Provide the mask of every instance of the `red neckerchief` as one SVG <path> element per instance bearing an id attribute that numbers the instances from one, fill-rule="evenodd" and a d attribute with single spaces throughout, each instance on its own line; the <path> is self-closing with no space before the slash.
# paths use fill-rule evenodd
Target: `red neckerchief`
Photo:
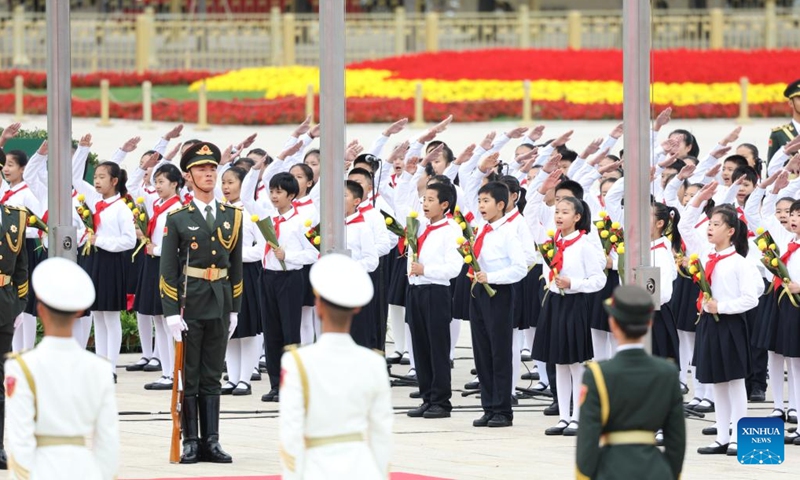
<path id="1" fill-rule="evenodd" d="M 260 192 L 266 190 L 266 188 L 262 183 L 257 189 L 255 195 L 255 199 L 258 200 L 260 196 Z"/>
<path id="2" fill-rule="evenodd" d="M 172 206 L 180 201 L 180 197 L 176 195 L 170 198 L 161 205 L 160 206 L 154 201 L 153 208 L 153 215 L 150 219 L 148 223 L 147 232 L 147 237 L 152 239 L 152 235 L 155 230 L 156 224 L 159 216 L 166 211 Z"/>
<path id="3" fill-rule="evenodd" d="M 157 191 L 153 188 L 149 188 L 145 187 L 144 190 L 146 193 L 151 194 L 155 193 Z"/>
<path id="4" fill-rule="evenodd" d="M 447 219 L 443 219 L 438 225 L 433 225 L 429 224 L 421 235 L 419 235 L 417 242 L 418 249 L 417 254 L 417 258 L 421 254 L 421 250 L 424 242 L 427 238 L 430 233 L 447 225 Z"/>
<path id="5" fill-rule="evenodd" d="M 364 223 L 365 221 L 364 217 L 360 212 L 357 216 L 350 220 L 346 222 L 346 225 L 350 225 L 360 223 Z"/>
<path id="6" fill-rule="evenodd" d="M 705 223 L 709 221 L 709 219 L 708 217 L 704 217 L 704 219 L 700 220 L 695 226 L 695 228 L 698 228 Z"/>
<path id="7" fill-rule="evenodd" d="M 737 207 L 736 210 L 739 215 L 739 219 L 746 225 L 747 225 L 747 223 L 745 215 L 743 210 L 741 207 Z M 747 233 L 747 237 L 750 238 L 756 236 L 753 232 L 748 229 Z"/>
<path id="8" fill-rule="evenodd" d="M 605 207 L 605 202 L 604 197 L 601 193 L 601 195 L 598 195 L 598 199 L 599 203 L 602 207 Z"/>
<path id="9" fill-rule="evenodd" d="M 390 176 L 390 180 L 389 185 L 394 188 L 397 184 L 396 179 L 397 174 L 393 174 Z"/>
<path id="10" fill-rule="evenodd" d="M 473 213 L 468 211 L 464 218 L 468 223 L 472 223 L 475 217 Z"/>
<path id="11" fill-rule="evenodd" d="M 362 207 L 358 207 L 358 211 L 362 214 L 374 209 L 374 208 L 371 204 L 367 204 L 369 205 Z"/>
<path id="12" fill-rule="evenodd" d="M 654 251 L 660 248 L 667 249 L 666 245 L 662 242 L 659 243 L 653 246 L 651 246 L 651 251 Z"/>
<path id="13" fill-rule="evenodd" d="M 551 262 L 549 276 L 550 282 L 555 277 L 556 271 L 560 272 L 563 268 L 563 263 L 564 261 L 563 254 L 566 249 L 578 241 L 586 233 L 581 230 L 577 236 L 570 240 L 564 240 L 560 230 L 557 230 L 555 237 L 555 245 L 556 251 Z"/>
<path id="14" fill-rule="evenodd" d="M 474 255 L 474 260 L 477 261 L 482 250 L 485 235 L 493 230 L 492 224 L 487 223 L 481 230 L 477 237 L 475 238 L 472 251 Z M 472 268 L 470 266 L 468 274 L 473 275 L 474 273 Z"/>
<path id="15" fill-rule="evenodd" d="M 72 198 L 75 198 L 77 196 L 77 192 L 73 187 L 72 192 Z"/>
<path id="16" fill-rule="evenodd" d="M 788 244 L 786 252 L 781 256 L 781 260 L 784 264 L 788 264 L 789 260 L 796 250 L 800 249 L 800 243 L 793 241 Z M 783 282 L 781 278 L 777 276 L 774 277 L 775 284 L 775 288 L 782 286 Z"/>
<path id="17" fill-rule="evenodd" d="M 507 219 L 506 223 L 510 223 L 516 219 L 520 214 L 519 210 L 516 211 L 516 212 Z"/>
<path id="18" fill-rule="evenodd" d="M 298 200 L 293 200 L 293 204 L 296 210 L 298 208 L 307 206 L 312 204 L 313 202 L 311 198 L 310 197 L 305 200 L 302 201 Z"/>
<path id="19" fill-rule="evenodd" d="M 189 193 L 184 194 L 183 203 L 185 205 L 187 205 L 192 202 L 194 196 Z"/>
<path id="20" fill-rule="evenodd" d="M 273 218 L 273 224 L 277 240 L 280 240 L 280 225 L 285 222 L 289 220 L 295 216 L 297 212 L 295 208 L 289 217 L 284 219 L 283 215 L 279 215 Z M 264 255 L 265 257 L 269 253 L 271 249 L 271 245 L 268 243 L 266 243 Z"/>
<path id="21" fill-rule="evenodd" d="M 104 200 L 98 201 L 95 205 L 95 211 L 92 216 L 93 216 L 94 232 L 98 233 L 101 222 L 100 214 L 111 205 L 122 199 L 121 195 L 120 197 L 113 201 L 109 203 Z"/>
<path id="22" fill-rule="evenodd" d="M 5 204 L 11 197 L 17 193 L 22 191 L 28 188 L 28 184 L 26 184 L 19 188 L 20 189 L 14 190 L 10 189 L 6 191 L 2 198 L 0 200 L 0 205 L 5 205 Z"/>
<path id="23" fill-rule="evenodd" d="M 724 255 L 720 255 L 716 253 L 709 253 L 709 260 L 707 261 L 704 269 L 705 273 L 706 281 L 710 287 L 712 283 L 712 275 L 718 262 L 722 260 L 732 256 L 738 252 L 734 251 L 728 254 Z M 701 291 L 698 296 L 697 303 L 698 312 L 702 312 L 702 304 L 704 297 L 704 293 Z"/>

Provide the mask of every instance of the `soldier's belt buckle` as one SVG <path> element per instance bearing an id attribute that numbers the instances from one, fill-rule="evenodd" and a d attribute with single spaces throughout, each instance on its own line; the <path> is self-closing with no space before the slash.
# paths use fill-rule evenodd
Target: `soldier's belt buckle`
<path id="1" fill-rule="evenodd" d="M 11 284 L 11 276 L 7 275 L 0 275 L 0 287 L 4 287 Z"/>
<path id="2" fill-rule="evenodd" d="M 204 279 L 208 281 L 214 281 L 219 279 L 220 268 L 207 268 L 205 271 Z"/>

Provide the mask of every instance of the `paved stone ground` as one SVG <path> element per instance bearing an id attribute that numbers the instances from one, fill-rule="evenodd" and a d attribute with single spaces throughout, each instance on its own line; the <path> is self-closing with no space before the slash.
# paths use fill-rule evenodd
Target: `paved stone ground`
<path id="1" fill-rule="evenodd" d="M 392 470 L 447 478 L 472 479 L 519 477 L 563 479 L 574 477 L 574 438 L 545 437 L 544 429 L 555 424 L 553 417 L 544 417 L 541 412 L 549 401 L 523 400 L 515 410 L 514 427 L 502 429 L 475 429 L 470 424 L 479 414 L 479 400 L 474 397 L 461 397 L 460 390 L 471 379 L 472 357 L 469 339 L 469 328 L 466 322 L 461 334 L 453 378 L 455 408 L 452 418 L 440 420 L 411 419 L 405 416 L 405 410 L 419 402 L 408 397 L 411 388 L 393 388 L 393 401 L 396 411 Z M 118 390 L 122 452 L 120 475 L 121 479 L 176 478 L 219 475 L 264 475 L 280 473 L 277 438 L 277 404 L 260 402 L 260 395 L 268 390 L 266 382 L 253 382 L 253 396 L 224 398 L 222 404 L 221 438 L 224 448 L 233 455 L 235 464 L 225 466 L 205 464 L 190 466 L 169 465 L 168 458 L 170 435 L 169 392 L 146 392 L 142 385 L 157 378 L 156 373 L 129 373 L 120 368 Z M 788 446 L 785 464 L 777 466 L 740 466 L 735 459 L 723 456 L 704 457 L 694 453 L 697 447 L 710 443 L 714 439 L 701 436 L 700 430 L 714 421 L 712 414 L 705 419 L 688 420 L 687 452 L 683 479 L 762 479 L 787 478 L 800 467 L 800 447 Z M 136 123 L 116 120 L 113 128 L 96 127 L 96 120 L 76 119 L 73 129 L 76 137 L 85 132 L 93 132 L 96 152 L 106 157 L 126 138 L 135 135 L 143 136 L 142 147 L 149 148 L 168 127 L 165 123 L 152 130 L 140 130 Z M 261 135 L 256 143 L 274 153 L 281 146 L 291 127 L 214 127 L 213 132 L 196 132 L 188 125 L 183 139 L 202 136 L 222 144 L 237 142 L 254 131 Z M 674 122 L 667 127 L 693 130 L 706 150 L 734 126 L 731 121 L 695 120 Z M 612 128 L 614 122 L 547 122 L 549 136 L 571 128 L 576 130 L 574 148 L 580 148 L 593 138 L 603 135 Z M 515 124 L 504 122 L 494 122 L 487 124 L 455 124 L 442 136 L 457 150 L 492 129 L 501 131 Z M 765 150 L 770 127 L 780 124 L 781 119 L 759 120 L 746 128 L 739 141 L 752 142 Z M 375 125 L 355 125 L 348 131 L 348 139 L 357 138 L 368 144 L 383 127 Z M 750 404 L 749 415 L 766 416 L 771 410 L 771 403 Z M 30 118 L 25 127 L 47 127 L 44 118 Z M 121 367 L 135 361 L 139 356 L 131 354 L 120 358 Z M 394 373 L 404 374 L 407 367 L 393 367 Z M 517 386 L 526 387 L 530 382 L 520 381 Z"/>

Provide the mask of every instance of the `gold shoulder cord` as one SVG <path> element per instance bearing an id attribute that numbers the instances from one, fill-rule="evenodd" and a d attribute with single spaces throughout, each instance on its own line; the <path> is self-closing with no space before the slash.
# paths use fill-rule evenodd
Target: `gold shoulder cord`
<path id="1" fill-rule="evenodd" d="M 296 347 L 288 349 L 292 355 L 297 365 L 302 387 L 303 393 L 303 400 L 305 415 L 308 416 L 309 394 L 309 386 L 307 374 Z"/>
<path id="2" fill-rule="evenodd" d="M 607 423 L 609 415 L 609 401 L 607 388 L 600 365 L 596 362 L 590 362 L 586 365 L 592 372 L 597 388 L 600 401 L 601 413 L 601 426 L 605 426 Z"/>
<path id="3" fill-rule="evenodd" d="M 17 353 L 9 353 L 9 358 L 17 361 L 21 368 L 31 391 L 34 399 L 34 421 L 37 419 L 38 413 L 36 385 L 32 374 L 29 368 L 26 363 L 23 359 L 21 355 Z"/>
<path id="4" fill-rule="evenodd" d="M 220 244 L 228 251 L 232 251 L 238 240 L 239 233 L 240 227 L 242 223 L 242 214 L 241 210 L 234 208 L 234 221 L 233 230 L 230 237 L 227 241 L 223 237 L 221 228 L 217 228 L 217 235 L 219 239 Z"/>
<path id="5" fill-rule="evenodd" d="M 22 247 L 24 241 L 25 233 L 25 228 L 27 224 L 27 216 L 24 212 L 19 212 L 19 227 L 17 231 L 17 241 L 16 246 L 13 242 L 9 232 L 6 233 L 6 238 L 10 251 L 15 254 L 19 253 Z"/>
<path id="6" fill-rule="evenodd" d="M 788 125 L 783 126 L 782 129 L 789 139 L 790 141 L 794 139 L 796 137 L 795 136 L 790 129 L 790 125 L 786 124 Z"/>

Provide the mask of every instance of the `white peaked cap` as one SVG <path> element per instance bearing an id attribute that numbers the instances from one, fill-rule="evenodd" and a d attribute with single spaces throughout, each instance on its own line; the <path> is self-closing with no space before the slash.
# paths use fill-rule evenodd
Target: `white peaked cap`
<path id="1" fill-rule="evenodd" d="M 345 255 L 333 253 L 322 256 L 311 268 L 309 277 L 311 285 L 318 296 L 334 305 L 346 308 L 354 308 L 366 306 L 373 297 L 374 291 L 372 282 L 367 272 L 358 262 Z"/>
<path id="2" fill-rule="evenodd" d="M 74 262 L 60 257 L 53 257 L 41 262 L 34 270 L 32 276 L 32 287 L 39 301 L 52 309 L 67 312 L 78 312 L 86 310 L 94 304 L 96 292 L 92 281 L 86 272 Z"/>

